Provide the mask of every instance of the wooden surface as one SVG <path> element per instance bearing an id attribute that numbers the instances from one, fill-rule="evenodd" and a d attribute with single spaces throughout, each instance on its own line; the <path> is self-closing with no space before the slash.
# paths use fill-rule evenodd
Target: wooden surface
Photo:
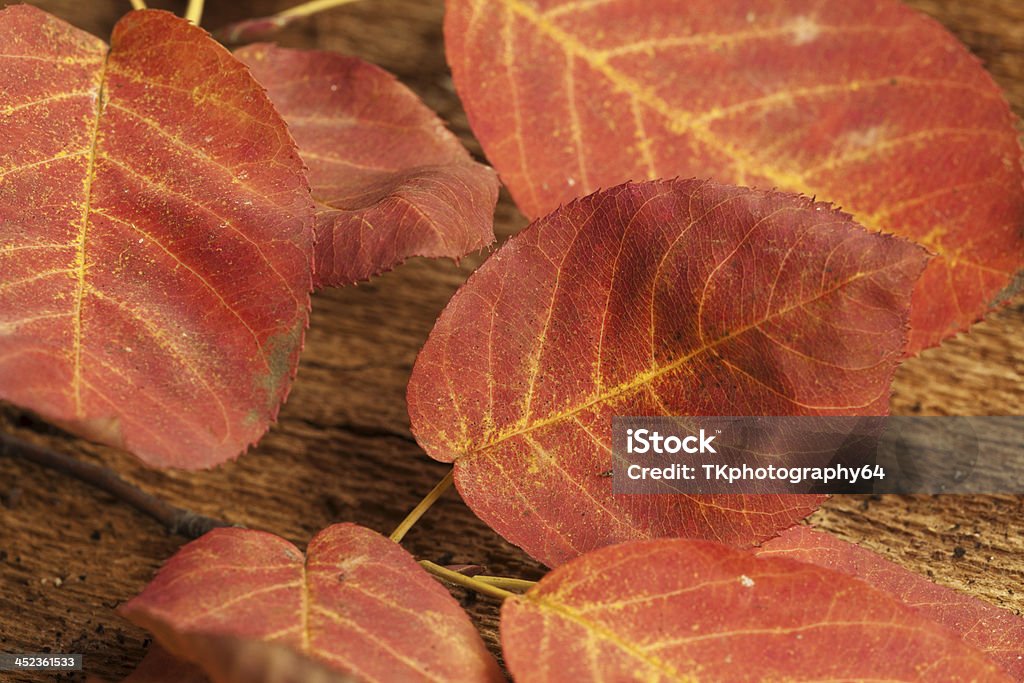
<path id="1" fill-rule="evenodd" d="M 15 408 L 0 405 L 0 427 L 82 458 L 114 467 L 130 480 L 172 502 L 201 513 L 272 531 L 303 544 L 318 529 L 337 521 L 354 521 L 387 533 L 444 474 L 445 468 L 425 457 L 410 436 L 403 392 L 415 355 L 448 298 L 481 259 L 475 256 L 462 263 L 415 261 L 366 285 L 316 294 L 311 325 L 298 379 L 278 424 L 255 451 L 216 471 L 194 474 L 149 472 L 125 454 L 61 436 Z M 183 543 L 129 507 L 79 483 L 12 458 L 0 459 L 0 651 L 84 652 L 88 671 L 114 681 L 129 672 L 145 652 L 146 634 L 121 620 L 112 609 L 141 589 L 159 565 Z M 1024 497 L 862 497 L 833 498 L 812 520 L 938 581 L 1018 612 L 1024 611 Z M 1018 414 L 1024 397 L 1024 295 L 964 336 L 907 363 L 898 373 L 892 411 L 899 414 Z M 443 115 L 477 155 L 442 57 L 440 0 L 364 0 L 289 29 L 280 39 L 285 45 L 327 48 L 362 56 L 394 71 Z M 984 59 L 1010 96 L 1018 115 L 1024 113 L 1024 3 L 1017 0 L 916 0 L 912 4 L 938 17 Z M 409 535 L 406 546 L 421 558 L 486 565 L 491 573 L 536 579 L 543 569 L 492 533 L 450 492 Z M 94 33 L 106 36 L 128 0 L 52 0 L 35 3 Z M 204 25 L 214 29 L 230 20 L 272 12 L 295 2 L 209 0 Z M 496 603 L 458 593 L 476 618 L 490 644 L 496 642 Z M 504 238 L 525 224 L 505 197 L 498 209 L 498 232 Z M 52 675 L 13 677 L 9 680 L 52 680 Z M 176 7 L 183 4 L 150 2 L 151 6 Z"/>

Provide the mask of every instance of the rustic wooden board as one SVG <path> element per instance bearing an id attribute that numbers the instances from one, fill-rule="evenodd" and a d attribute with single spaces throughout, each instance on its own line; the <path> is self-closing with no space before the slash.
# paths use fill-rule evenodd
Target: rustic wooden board
<path id="1" fill-rule="evenodd" d="M 403 392 L 415 355 L 449 296 L 481 259 L 474 256 L 460 265 L 416 261 L 367 285 L 318 294 L 297 383 L 278 424 L 258 448 L 237 462 L 211 472 L 190 474 L 149 472 L 124 454 L 65 437 L 14 408 L 0 406 L 0 428 L 84 459 L 111 466 L 139 485 L 182 507 L 242 524 L 272 530 L 300 543 L 329 523 L 352 520 L 387 533 L 446 471 L 424 456 L 410 436 Z M 183 542 L 129 507 L 82 484 L 8 457 L 0 461 L 0 651 L 84 652 L 89 672 L 115 681 L 131 670 L 144 653 L 147 635 L 118 618 L 112 609 L 139 591 L 160 564 Z M 1021 613 L 1024 607 L 1024 499 L 1011 496 L 863 497 L 835 497 L 812 519 L 820 525 L 941 582 Z M 394 71 L 445 117 L 475 153 L 479 153 L 452 89 L 441 46 L 441 0 L 364 0 L 289 29 L 281 38 L 284 45 L 326 48 L 360 55 Z M 1024 295 L 966 335 L 905 364 L 898 374 L 892 410 L 899 414 L 1020 414 L 1024 389 Z M 938 17 L 984 59 L 1009 94 L 1018 114 L 1024 114 L 1024 4 L 1017 0 L 915 0 L 912 4 Z M 482 564 L 492 573 L 536 579 L 543 569 L 494 534 L 450 492 L 409 535 L 406 547 L 422 558 Z M 128 5 L 127 0 L 49 0 L 35 3 L 103 37 Z M 210 1 L 204 25 L 215 28 L 230 20 L 270 13 L 294 3 L 280 0 Z M 491 644 L 495 642 L 497 608 L 493 601 L 461 594 Z M 505 197 L 498 209 L 498 231 L 504 238 L 525 224 Z M 149 3 L 181 10 L 184 3 Z M 53 680 L 49 675 L 10 680 Z"/>

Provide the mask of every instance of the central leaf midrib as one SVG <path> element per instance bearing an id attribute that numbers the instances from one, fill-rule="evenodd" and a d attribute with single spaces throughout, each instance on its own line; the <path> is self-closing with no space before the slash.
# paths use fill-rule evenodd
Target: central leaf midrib
<path id="1" fill-rule="evenodd" d="M 96 112 L 91 125 L 85 175 L 83 183 L 83 202 L 73 267 L 76 278 L 75 294 L 72 315 L 72 364 L 72 391 L 76 418 L 84 415 L 82 404 L 81 390 L 82 382 L 82 317 L 83 301 L 87 286 L 86 277 L 88 266 L 86 256 L 88 225 L 91 212 L 92 186 L 94 181 L 100 125 L 104 107 L 104 98 L 106 94 L 106 75 L 111 51 L 109 48 L 99 69 L 98 86 L 96 90 Z"/>
<path id="2" fill-rule="evenodd" d="M 613 645 L 631 657 L 675 681 L 682 683 L 693 683 L 698 679 L 688 675 L 684 677 L 682 673 L 660 658 L 642 651 L 638 646 L 606 626 L 589 620 L 572 607 L 543 595 L 532 595 L 526 592 L 519 600 L 523 602 L 533 603 L 541 611 L 546 609 L 558 616 L 583 628 L 587 633 Z"/>

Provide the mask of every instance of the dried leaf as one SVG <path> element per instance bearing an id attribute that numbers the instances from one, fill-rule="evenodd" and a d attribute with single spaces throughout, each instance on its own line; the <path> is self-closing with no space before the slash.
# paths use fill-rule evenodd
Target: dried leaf
<path id="1" fill-rule="evenodd" d="M 271 643 L 205 635 L 193 636 L 179 634 L 185 647 L 200 665 L 190 664 L 171 655 L 158 645 L 153 645 L 137 669 L 121 683 L 356 683 L 357 679 L 325 667 L 287 648 Z"/>
<path id="2" fill-rule="evenodd" d="M 921 250 L 901 240 L 867 233 L 843 214 L 805 198 L 694 181 L 665 181 L 622 185 L 569 204 L 515 236 L 482 266 L 448 304 L 417 360 L 407 393 L 412 427 L 418 441 L 433 459 L 455 463 L 455 482 L 464 499 L 486 523 L 539 560 L 552 566 L 592 549 L 622 540 L 664 536 L 693 536 L 743 545 L 770 537 L 811 512 L 822 497 L 612 495 L 610 447 L 612 415 L 885 414 L 894 368 L 902 352 L 909 294 L 924 262 Z"/>
<path id="3" fill-rule="evenodd" d="M 856 577 L 876 588 L 891 594 L 923 616 L 947 627 L 969 644 L 985 653 L 1015 680 L 1024 680 L 1024 618 L 973 597 L 934 583 L 926 578 L 889 561 L 865 548 L 845 542 L 830 534 L 816 531 L 804 526 L 796 526 L 764 544 L 756 553 L 762 557 L 783 557 L 818 565 Z"/>
<path id="4" fill-rule="evenodd" d="M 110 53 L 102 42 L 27 4 L 0 12 L 0 167 L 0 397 L 35 411 L 81 435 L 129 449 L 152 465 L 200 468 L 233 458 L 265 432 L 289 390 L 308 317 L 312 244 L 312 207 L 300 160 L 285 125 L 246 68 L 199 29 L 163 11 L 131 12 L 115 26 Z"/>
<path id="5" fill-rule="evenodd" d="M 501 611 L 501 636 L 506 663 L 517 683 L 572 680 L 718 681 L 817 680 L 952 681 L 1010 681 L 992 663 L 949 631 L 859 580 L 810 564 L 778 558 L 760 558 L 719 544 L 683 539 L 664 539 L 629 543 L 598 550 L 552 571 L 525 595 L 507 599 Z"/>
<path id="6" fill-rule="evenodd" d="M 235 54 L 249 65 L 288 124 L 310 169 L 310 179 L 317 204 L 315 280 L 318 286 L 340 286 L 363 280 L 392 268 L 412 256 L 458 258 L 493 243 L 493 216 L 499 186 L 493 170 L 472 160 L 465 148 L 445 127 L 442 121 L 388 72 L 358 59 L 323 51 L 291 50 L 265 45 L 242 48 Z"/>
<path id="7" fill-rule="evenodd" d="M 120 609 L 129 620 L 151 631 L 165 648 L 179 658 L 202 664 L 208 673 L 216 651 L 196 645 L 212 636 L 273 642 L 364 681 L 418 680 L 501 681 L 499 670 L 465 612 L 439 583 L 430 577 L 402 547 L 363 527 L 339 523 L 319 533 L 310 543 L 305 560 L 295 545 L 269 533 L 238 529 L 217 529 L 184 547 L 165 566 L 143 592 Z"/>
<path id="8" fill-rule="evenodd" d="M 1024 262 L 1024 177 L 1015 119 L 998 87 L 964 46 L 936 22 L 894 0 L 650 0 L 639 5 L 631 0 L 446 0 L 445 44 L 455 83 L 477 137 L 522 210 L 535 217 L 574 197 L 628 180 L 694 175 L 731 183 L 800 192 L 842 205 L 862 224 L 913 239 L 937 254 L 914 292 L 909 352 L 931 346 L 980 319 Z"/>

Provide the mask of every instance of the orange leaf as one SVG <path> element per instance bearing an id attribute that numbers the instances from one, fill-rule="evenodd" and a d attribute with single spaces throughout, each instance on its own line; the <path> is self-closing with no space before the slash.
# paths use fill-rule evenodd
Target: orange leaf
<path id="1" fill-rule="evenodd" d="M 493 243 L 493 215 L 498 193 L 498 179 L 489 167 L 473 162 L 467 151 L 436 115 L 388 72 L 358 59 L 320 51 L 289 50 L 267 45 L 254 45 L 235 52 L 249 66 L 287 122 L 310 169 L 310 179 L 317 204 L 315 280 L 318 286 L 344 286 L 390 269 L 412 256 L 447 257 L 455 259 Z"/>
<path id="2" fill-rule="evenodd" d="M 882 592 L 848 576 L 810 564 L 778 558 L 758 558 L 740 550 L 705 541 L 662 539 L 629 543 L 598 550 L 554 570 L 526 594 L 505 600 L 501 616 L 501 634 L 506 663 L 517 683 L 572 680 L 719 681 L 881 680 L 893 681 L 1010 681 L 993 664 L 950 632 Z"/>
<path id="3" fill-rule="evenodd" d="M 246 68 L 201 30 L 163 11 L 131 12 L 115 26 L 110 52 L 102 42 L 29 5 L 15 5 L 0 12 L 0 196 L 0 398 L 25 406 L 81 435 L 129 449 L 152 465 L 199 468 L 229 460 L 263 435 L 289 390 L 308 319 L 313 211 L 299 156 L 284 124 Z"/>
<path id="4" fill-rule="evenodd" d="M 663 181 L 620 186 L 568 204 L 511 239 L 470 278 L 441 315 L 413 370 L 407 395 L 413 432 L 430 457 L 455 464 L 455 482 L 464 499 L 486 523 L 539 560 L 552 566 L 592 549 L 622 540 L 664 536 L 694 536 L 743 545 L 770 537 L 810 513 L 822 497 L 612 495 L 610 444 L 612 415 L 708 415 L 885 414 L 890 383 L 902 350 L 910 291 L 925 261 L 921 250 L 902 240 L 867 233 L 843 214 L 805 198 L 694 181 Z"/>
<path id="5" fill-rule="evenodd" d="M 859 578 L 876 588 L 891 594 L 925 617 L 945 626 L 962 637 L 969 644 L 985 653 L 1016 680 L 1024 680 L 1024 618 L 973 597 L 934 583 L 926 578 L 889 561 L 869 550 L 841 540 L 830 534 L 816 531 L 804 526 L 796 526 L 764 544 L 756 553 L 763 557 L 783 557 L 815 564 Z"/>
<path id="6" fill-rule="evenodd" d="M 730 183 L 799 192 L 843 205 L 861 224 L 910 238 L 937 254 L 914 292 L 909 352 L 934 345 L 984 316 L 1024 262 L 1024 177 L 1015 119 L 998 87 L 964 46 L 936 22 L 894 0 L 649 0 L 641 4 L 631 0 L 446 0 L 445 44 L 455 83 L 477 137 L 521 208 L 530 216 L 541 215 L 573 197 L 629 180 L 694 175 Z"/>
<path id="7" fill-rule="evenodd" d="M 323 530 L 310 542 L 305 559 L 294 545 L 269 533 L 238 529 L 217 529 L 182 548 L 164 567 L 141 594 L 121 607 L 121 612 L 134 623 L 149 630 L 170 653 L 186 661 L 197 663 L 209 673 L 217 652 L 202 644 L 211 636 L 272 642 L 365 681 L 419 680 L 500 681 L 498 668 L 468 617 L 448 592 L 425 572 L 411 556 L 398 545 L 368 529 L 351 524 L 338 524 Z"/>

